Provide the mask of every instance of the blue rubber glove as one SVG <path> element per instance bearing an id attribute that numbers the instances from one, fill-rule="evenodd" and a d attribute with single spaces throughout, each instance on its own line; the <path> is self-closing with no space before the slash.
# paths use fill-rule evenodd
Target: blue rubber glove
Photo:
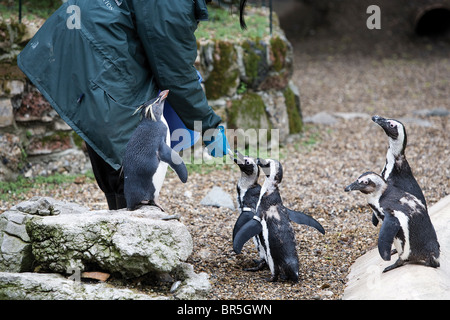
<path id="1" fill-rule="evenodd" d="M 222 126 L 218 126 L 214 133 L 214 135 L 209 138 L 204 136 L 204 142 L 209 154 L 214 157 L 222 157 L 228 154 L 228 150 L 230 149 L 230 146 L 227 140 L 225 133 L 225 128 Z"/>

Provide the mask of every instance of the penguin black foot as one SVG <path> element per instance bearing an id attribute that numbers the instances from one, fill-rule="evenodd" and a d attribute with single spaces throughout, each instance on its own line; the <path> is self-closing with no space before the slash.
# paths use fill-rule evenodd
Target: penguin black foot
<path id="1" fill-rule="evenodd" d="M 386 267 L 383 271 L 383 273 L 387 272 L 394 269 L 404 265 L 405 263 L 405 261 L 399 258 L 395 263 L 390 266 Z"/>
<path id="2" fill-rule="evenodd" d="M 242 269 L 245 271 L 249 271 L 254 272 L 262 270 L 263 268 L 267 266 L 265 259 L 262 259 L 258 260 L 254 260 L 257 264 L 255 267 L 247 268 Z"/>
<path id="3" fill-rule="evenodd" d="M 162 212 L 166 212 L 165 211 L 155 200 L 144 200 L 140 202 L 141 206 L 144 205 L 148 205 L 158 207 Z"/>
<path id="4" fill-rule="evenodd" d="M 440 265 L 439 258 L 437 258 L 433 255 L 432 255 L 425 261 L 425 265 L 431 267 L 436 268 L 440 267 Z"/>

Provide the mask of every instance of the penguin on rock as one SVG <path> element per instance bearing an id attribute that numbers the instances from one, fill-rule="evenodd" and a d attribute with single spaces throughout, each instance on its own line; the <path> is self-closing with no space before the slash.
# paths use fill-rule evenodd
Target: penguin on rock
<path id="1" fill-rule="evenodd" d="M 233 241 L 238 231 L 249 221 L 256 215 L 256 208 L 260 195 L 261 187 L 258 182 L 260 171 L 255 159 L 251 157 L 242 155 L 239 151 L 235 151 L 237 157 L 232 156 L 233 160 L 239 167 L 241 174 L 236 187 L 237 191 L 237 200 L 240 214 L 234 226 L 232 237 Z M 265 258 L 265 252 L 258 236 L 254 236 L 253 240 L 259 253 L 260 259 L 255 261 L 258 265 L 253 268 L 246 268 L 245 271 L 256 271 L 261 269 L 266 265 Z"/>
<path id="2" fill-rule="evenodd" d="M 376 115 L 372 117 L 372 121 L 379 125 L 385 132 L 389 140 L 389 145 L 386 156 L 386 162 L 381 174 L 383 178 L 387 183 L 407 192 L 415 196 L 426 208 L 427 206 L 425 198 L 423 193 L 413 174 L 405 155 L 405 151 L 407 144 L 407 136 L 405 126 L 400 122 L 393 119 L 386 119 Z M 374 212 L 372 218 L 372 222 L 376 227 L 380 219 L 383 220 L 383 215 L 374 208 L 372 208 Z"/>
<path id="3" fill-rule="evenodd" d="M 188 173 L 185 165 L 181 157 L 174 150 L 169 147 L 170 140 L 170 136 L 167 124 L 163 116 L 164 101 L 170 91 L 166 90 L 161 92 L 156 98 L 148 101 L 138 108 L 135 113 L 141 111 L 142 118 L 138 126 L 129 141 L 127 145 L 123 161 L 124 185 L 124 193 L 126 200 L 128 210 L 133 210 L 142 205 L 155 205 L 164 211 L 158 203 L 159 193 L 163 183 L 168 165 L 175 171 L 182 182 L 185 183 L 188 177 Z"/>
<path id="4" fill-rule="evenodd" d="M 393 264 L 385 268 L 383 273 L 401 266 L 407 263 L 417 263 L 436 268 L 440 266 L 439 259 L 440 251 L 436 233 L 429 216 L 426 207 L 421 200 L 414 195 L 393 185 L 389 185 L 380 175 L 372 172 L 366 172 L 360 176 L 357 180 L 345 188 L 346 192 L 358 190 L 366 195 L 369 205 L 373 208 L 375 207 L 384 217 L 382 225 L 380 229 L 378 241 L 378 247 L 379 253 L 383 260 L 390 261 L 391 257 L 391 248 L 394 244 L 398 254 L 398 260 Z"/>
<path id="5" fill-rule="evenodd" d="M 257 206 L 257 214 L 249 221 L 237 232 L 233 242 L 233 248 L 236 253 L 240 253 L 244 244 L 252 237 L 258 236 L 265 253 L 265 259 L 270 269 L 272 276 L 269 281 L 277 281 L 280 276 L 285 279 L 297 282 L 298 278 L 299 262 L 297 254 L 294 233 L 290 221 L 314 227 L 323 234 L 325 233 L 323 227 L 313 218 L 305 213 L 291 210 L 287 208 L 283 205 L 278 186 L 281 182 L 283 173 L 282 167 L 279 161 L 271 159 L 257 159 L 257 163 L 266 176 L 265 182 L 263 184 Z"/>

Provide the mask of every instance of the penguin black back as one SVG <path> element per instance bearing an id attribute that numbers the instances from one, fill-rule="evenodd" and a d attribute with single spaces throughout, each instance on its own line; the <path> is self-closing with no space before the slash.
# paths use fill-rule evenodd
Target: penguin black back
<path id="1" fill-rule="evenodd" d="M 262 187 L 257 207 L 257 216 L 250 221 L 240 229 L 235 238 L 233 243 L 233 247 L 236 253 L 239 253 L 244 243 L 253 236 L 258 236 L 261 244 L 265 252 L 265 258 L 272 274 L 270 281 L 277 281 L 280 276 L 292 281 L 298 281 L 298 273 L 299 263 L 296 249 L 296 245 L 294 231 L 290 223 L 292 221 L 302 224 L 306 224 L 314 227 L 322 233 L 324 233 L 323 227 L 315 220 L 311 217 L 302 212 L 293 211 L 285 207 L 284 208 L 278 186 L 282 182 L 283 170 L 281 165 L 278 161 L 270 159 L 258 159 L 257 163 L 266 176 L 265 182 Z"/>
<path id="2" fill-rule="evenodd" d="M 232 159 L 239 167 L 241 174 L 236 187 L 237 195 L 237 200 L 240 211 L 240 215 L 233 229 L 233 240 L 237 231 L 256 214 L 256 207 L 259 199 L 261 187 L 258 183 L 259 173 L 259 168 L 254 158 L 245 156 L 236 151 L 237 156 Z"/>
<path id="3" fill-rule="evenodd" d="M 261 187 L 258 182 L 260 171 L 255 159 L 251 157 L 242 155 L 239 151 L 235 151 L 237 157 L 233 157 L 233 161 L 237 164 L 240 170 L 241 174 L 236 187 L 237 193 L 237 200 L 240 212 L 240 214 L 234 226 L 232 236 L 233 242 L 236 235 L 239 230 L 256 216 L 256 208 L 260 195 Z M 256 261 L 256 267 L 243 269 L 247 271 L 256 271 L 261 269 L 266 265 L 265 260 L 265 251 L 258 236 L 254 236 L 253 241 L 257 250 L 260 258 Z M 259 226 L 259 222 L 253 221 L 255 223 Z"/>
<path id="4" fill-rule="evenodd" d="M 407 136 L 405 126 L 400 121 L 392 119 L 387 119 L 377 116 L 373 116 L 372 120 L 384 130 L 389 140 L 389 145 L 386 157 L 386 162 L 381 174 L 387 183 L 407 192 L 410 193 L 416 197 L 423 203 L 425 207 L 427 206 L 424 194 L 413 174 L 412 170 L 405 156 L 405 151 L 407 144 Z M 378 220 L 373 219 L 374 224 L 376 225 Z"/>
<path id="5" fill-rule="evenodd" d="M 394 244 L 399 256 L 398 260 L 392 265 L 386 268 L 384 272 L 391 270 L 400 266 L 407 262 L 416 263 L 424 263 L 428 266 L 435 267 L 439 267 L 439 245 L 435 231 L 426 208 L 418 198 L 411 194 L 401 189 L 387 183 L 382 177 L 375 173 L 371 172 L 367 172 L 359 177 L 356 181 L 346 187 L 344 191 L 358 190 L 366 194 L 368 202 L 376 207 L 383 213 L 384 217 L 383 224 L 380 230 L 378 242 L 378 247 L 380 255 L 384 260 L 391 260 L 391 246 Z"/>
<path id="6" fill-rule="evenodd" d="M 128 210 L 135 210 L 141 203 L 146 202 L 156 205 L 157 192 L 154 179 L 161 161 L 168 163 L 177 174 L 182 182 L 185 183 L 188 175 L 186 167 L 180 156 L 168 146 L 166 140 L 168 129 L 165 123 L 161 119 L 163 112 L 164 101 L 168 94 L 168 90 L 161 92 L 158 97 L 149 101 L 137 109 L 136 112 L 141 111 L 142 118 L 139 124 L 127 145 L 123 161 L 124 181 L 124 192 Z"/>

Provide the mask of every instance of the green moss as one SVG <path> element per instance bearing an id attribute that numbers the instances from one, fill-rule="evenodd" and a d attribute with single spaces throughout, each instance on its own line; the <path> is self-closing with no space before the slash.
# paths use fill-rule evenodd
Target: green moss
<path id="1" fill-rule="evenodd" d="M 213 59 L 213 70 L 205 82 L 206 95 L 208 99 L 218 99 L 221 97 L 229 94 L 230 88 L 236 87 L 236 82 L 239 75 L 237 68 L 233 69 L 232 66 L 237 59 L 237 54 L 232 43 L 220 41 L 215 41 L 215 53 Z"/>
<path id="2" fill-rule="evenodd" d="M 298 133 L 302 132 L 303 126 L 301 113 L 294 93 L 288 86 L 283 93 L 285 98 L 285 102 L 287 110 L 289 122 L 289 131 L 291 134 Z"/>
<path id="3" fill-rule="evenodd" d="M 265 109 L 264 101 L 262 99 L 258 94 L 252 92 L 248 92 L 242 96 L 240 100 L 233 100 L 231 106 L 228 111 L 228 127 L 236 129 L 246 129 L 253 128 L 257 129 L 262 128 L 268 129 L 270 126 Z"/>
<path id="4" fill-rule="evenodd" d="M 266 47 L 262 44 L 260 39 L 256 39 L 255 41 L 246 41 L 241 44 L 243 51 L 243 59 L 247 80 L 246 78 L 246 83 L 251 86 L 257 86 L 258 78 L 261 68 L 261 64 L 265 64 L 264 58 L 266 54 Z"/>
<path id="5" fill-rule="evenodd" d="M 242 43 L 242 46 L 244 50 L 244 63 L 245 67 L 246 75 L 249 79 L 249 83 L 251 83 L 253 79 L 257 77 L 258 75 L 258 65 L 261 58 L 253 49 L 252 51 L 252 46 L 250 42 L 249 41 Z"/>
<path id="6" fill-rule="evenodd" d="M 72 133 L 72 138 L 74 143 L 77 148 L 82 149 L 83 141 L 84 141 L 74 130 Z"/>
<path id="7" fill-rule="evenodd" d="M 67 142 L 71 133 L 69 132 L 64 132 L 60 131 L 62 132 L 57 132 L 53 134 L 46 136 L 45 136 L 40 140 L 44 146 L 57 142 Z"/>
<path id="8" fill-rule="evenodd" d="M 278 72 L 282 70 L 285 66 L 286 56 L 288 49 L 287 45 L 283 40 L 278 37 L 273 37 L 270 41 L 271 48 L 273 56 L 273 68 Z"/>

